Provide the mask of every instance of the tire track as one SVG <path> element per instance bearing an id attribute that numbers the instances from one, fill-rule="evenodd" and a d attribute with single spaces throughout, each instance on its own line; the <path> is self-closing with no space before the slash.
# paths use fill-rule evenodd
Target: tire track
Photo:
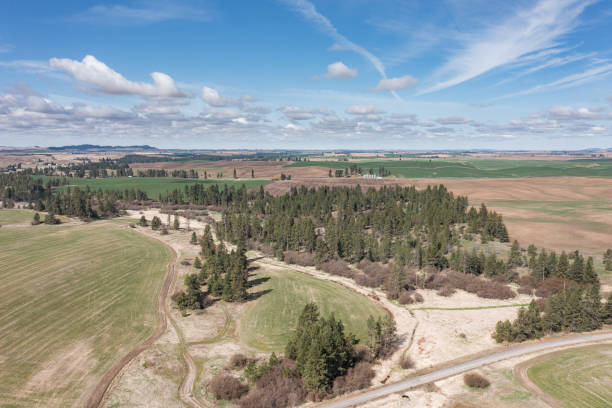
<path id="1" fill-rule="evenodd" d="M 171 258 L 168 266 L 168 270 L 162 287 L 158 296 L 157 309 L 157 326 L 154 332 L 142 343 L 139 346 L 128 353 L 120 360 L 112 366 L 102 378 L 92 392 L 86 403 L 86 408 L 95 408 L 102 407 L 111 391 L 117 383 L 124 369 L 132 360 L 149 347 L 163 335 L 167 329 L 167 314 L 166 301 L 170 288 L 173 284 L 177 275 L 176 263 L 177 259 L 177 255 L 175 251 L 163 241 L 156 239 L 158 241 L 163 243 L 171 252 Z M 149 238 L 153 238 L 147 235 Z"/>

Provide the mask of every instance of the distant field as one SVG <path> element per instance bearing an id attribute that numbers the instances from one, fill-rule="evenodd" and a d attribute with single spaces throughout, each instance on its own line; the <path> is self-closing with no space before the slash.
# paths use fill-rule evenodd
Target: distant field
<path id="1" fill-rule="evenodd" d="M 0 227 L 0 334 L 0 406 L 39 407 L 82 407 L 89 393 L 110 366 L 151 334 L 156 324 L 156 301 L 170 257 L 168 250 L 162 245 L 110 222 L 101 221 L 86 225 L 68 226 Z"/>
<path id="2" fill-rule="evenodd" d="M 337 318 L 345 322 L 345 331 L 354 333 L 363 345 L 367 338 L 367 328 L 366 323 L 369 315 L 382 316 L 386 313 L 382 308 L 367 298 L 337 284 L 287 269 L 279 271 L 263 266 L 256 273 L 253 279 L 268 280 L 252 288 L 252 293 L 264 292 L 259 298 L 250 304 L 241 319 L 240 328 L 240 337 L 247 345 L 263 351 L 283 351 L 286 344 L 295 328 L 295 325 L 304 306 L 311 301 L 317 303 L 322 314 L 327 317 L 333 312 Z"/>
<path id="3" fill-rule="evenodd" d="M 31 222 L 33 218 L 33 212 L 24 210 L 12 209 L 0 209 L 0 225 L 17 224 L 25 224 Z"/>
<path id="4" fill-rule="evenodd" d="M 576 408 L 587 407 L 612 407 L 612 344 L 575 348 L 554 353 L 543 361 L 535 364 L 528 369 L 528 378 L 543 391 L 561 402 L 564 406 Z"/>
<path id="5" fill-rule="evenodd" d="M 360 166 L 365 173 L 370 169 L 376 171 L 379 167 L 383 167 L 391 172 L 393 176 L 409 178 L 505 178 L 528 177 L 558 177 L 565 176 L 588 177 L 612 177 L 612 159 L 581 159 L 560 161 L 546 160 L 507 160 L 485 159 L 470 159 L 460 160 L 456 159 L 412 160 L 382 160 L 322 161 L 296 162 L 287 167 L 299 167 L 318 166 L 336 169 L 344 169 L 354 165 Z"/>
<path id="6" fill-rule="evenodd" d="M 225 185 L 239 187 L 245 184 L 247 189 L 268 184 L 270 180 L 260 179 L 232 180 L 196 179 L 175 178 L 130 177 L 118 177 L 116 178 L 109 178 L 93 179 L 77 178 L 69 179 L 69 185 L 84 188 L 88 186 L 93 190 L 112 190 L 139 189 L 147 193 L 150 198 L 156 198 L 159 194 L 168 191 L 172 191 L 178 188 L 183 190 L 186 185 L 201 184 L 206 186 L 217 185 L 221 187 Z"/>

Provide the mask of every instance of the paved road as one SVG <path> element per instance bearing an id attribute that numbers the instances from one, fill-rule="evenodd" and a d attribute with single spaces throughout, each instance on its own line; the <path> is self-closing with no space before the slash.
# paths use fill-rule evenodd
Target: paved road
<path id="1" fill-rule="evenodd" d="M 389 394 L 398 393 L 418 386 L 449 377 L 486 365 L 526 354 L 558 347 L 598 341 L 612 340 L 612 333 L 605 333 L 594 335 L 585 335 L 548 341 L 531 345 L 515 347 L 448 367 L 437 370 L 429 373 L 390 384 L 381 387 L 358 395 L 341 400 L 320 405 L 323 408 L 347 408 L 389 395 Z"/>

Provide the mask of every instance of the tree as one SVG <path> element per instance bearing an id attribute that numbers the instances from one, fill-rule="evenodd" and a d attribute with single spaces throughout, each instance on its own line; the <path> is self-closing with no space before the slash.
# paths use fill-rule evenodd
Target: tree
<path id="1" fill-rule="evenodd" d="M 583 271 L 583 275 L 581 280 L 582 282 L 594 284 L 594 283 L 598 282 L 598 277 L 595 271 L 594 272 L 593 258 L 589 257 L 587 260 L 586 264 Z"/>
<path id="2" fill-rule="evenodd" d="M 54 214 L 51 212 L 49 212 L 44 218 L 44 223 L 50 225 L 60 224 L 60 220 L 56 218 Z"/>
<path id="3" fill-rule="evenodd" d="M 603 256 L 603 260 L 604 266 L 606 271 L 612 271 L 612 249 L 607 249 Z"/>
<path id="4" fill-rule="evenodd" d="M 155 216 L 154 216 L 151 222 L 151 228 L 154 230 L 158 230 L 161 226 L 161 220 L 159 217 Z"/>
<path id="5" fill-rule="evenodd" d="M 180 223 L 178 215 L 175 212 L 174 216 L 173 229 L 175 230 L 179 230 L 180 226 Z"/>
<path id="6" fill-rule="evenodd" d="M 35 214 L 31 223 L 31 225 L 39 225 L 41 223 L 40 218 L 40 217 L 39 213 L 35 213 Z"/>
<path id="7" fill-rule="evenodd" d="M 251 178 L 254 178 L 254 169 L 251 169 Z"/>
<path id="8" fill-rule="evenodd" d="M 198 243 L 198 241 L 197 236 L 195 231 L 193 231 L 191 236 L 190 243 L 193 245 L 197 245 Z"/>
<path id="9" fill-rule="evenodd" d="M 606 324 L 612 324 L 612 293 L 611 293 L 608 298 L 605 305 L 602 309 L 601 315 L 602 321 Z"/>
<path id="10" fill-rule="evenodd" d="M 149 224 L 148 223 L 144 215 L 142 215 L 139 221 L 139 225 L 145 227 Z"/>
<path id="11" fill-rule="evenodd" d="M 236 179 L 237 177 L 237 172 L 235 167 L 233 170 L 233 178 Z"/>
<path id="12" fill-rule="evenodd" d="M 199 269 L 203 268 L 202 267 L 201 259 L 200 258 L 196 256 L 194 262 L 194 268 Z"/>
<path id="13" fill-rule="evenodd" d="M 514 240 L 512 245 L 511 248 L 508 262 L 509 266 L 513 267 L 516 266 L 521 266 L 523 263 L 522 255 L 521 253 L 520 246 L 517 240 Z"/>

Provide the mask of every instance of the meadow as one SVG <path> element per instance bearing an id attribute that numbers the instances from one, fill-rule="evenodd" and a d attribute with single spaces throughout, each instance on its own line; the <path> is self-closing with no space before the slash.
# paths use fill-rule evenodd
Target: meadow
<path id="1" fill-rule="evenodd" d="M 252 288 L 252 292 L 259 298 L 249 303 L 241 319 L 239 331 L 241 340 L 249 346 L 264 351 L 282 352 L 285 345 L 291 337 L 303 308 L 309 302 L 315 302 L 323 316 L 329 317 L 333 312 L 336 318 L 344 322 L 346 332 L 353 333 L 363 345 L 367 338 L 367 319 L 370 314 L 376 317 L 385 316 L 385 310 L 369 299 L 335 283 L 323 280 L 286 268 L 280 270 L 267 266 L 261 266 L 254 274 L 253 278 L 258 284 Z"/>
<path id="2" fill-rule="evenodd" d="M 561 402 L 564 406 L 577 408 L 586 407 L 612 407 L 612 344 L 601 345 L 569 349 L 551 354 L 542 361 L 536 363 L 528 369 L 528 378 L 544 392 Z"/>
<path id="3" fill-rule="evenodd" d="M 335 169 L 345 169 L 355 165 L 361 167 L 366 174 L 370 168 L 376 171 L 380 166 L 391 172 L 392 176 L 408 178 L 507 178 L 530 177 L 560 177 L 564 176 L 585 177 L 612 177 L 612 159 L 541 160 L 462 159 L 402 160 L 381 160 L 319 161 L 312 161 L 296 162 L 287 167 L 300 167 L 317 166 Z"/>
<path id="4" fill-rule="evenodd" d="M 244 184 L 247 189 L 266 185 L 270 180 L 260 179 L 228 180 L 224 179 L 201 179 L 154 177 L 118 177 L 114 178 L 100 178 L 96 179 L 78 178 L 68 178 L 69 186 L 84 188 L 88 185 L 91 190 L 114 190 L 139 189 L 145 192 L 151 198 L 156 198 L 160 194 L 178 189 L 183 189 L 187 186 L 195 184 L 202 184 L 206 186 L 218 185 L 219 187 L 228 186 L 240 187 Z M 42 177 L 45 180 L 51 177 Z"/>
<path id="5" fill-rule="evenodd" d="M 34 212 L 29 211 L 25 210 L 13 209 L 0 209 L 0 225 L 22 224 L 26 224 L 31 222 L 33 218 Z"/>
<path id="6" fill-rule="evenodd" d="M 170 258 L 170 253 L 164 246 L 155 241 L 136 234 L 125 227 L 108 221 L 100 221 L 95 223 L 78 225 L 7 227 L 0 228 L 0 285 L 0 364 L 0 406 L 20 406 L 70 407 L 83 406 L 88 395 L 111 365 L 149 336 L 156 326 L 156 301 Z"/>

